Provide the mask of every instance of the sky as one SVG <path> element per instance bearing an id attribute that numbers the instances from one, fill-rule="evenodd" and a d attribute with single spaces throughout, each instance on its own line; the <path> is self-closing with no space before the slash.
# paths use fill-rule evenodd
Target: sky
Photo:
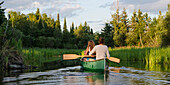
<path id="1" fill-rule="evenodd" d="M 41 14 L 45 13 L 49 16 L 50 16 L 55 19 L 56 21 L 58 12 L 60 15 L 60 19 L 61 27 L 63 27 L 64 19 L 66 16 L 67 24 L 68 31 L 73 21 L 75 26 L 79 26 L 80 24 L 84 24 L 85 20 L 86 21 L 88 25 L 92 28 L 94 32 L 100 32 L 101 30 L 107 22 L 111 21 L 111 15 L 115 13 L 117 4 L 117 0 L 1 0 L 0 1 L 4 1 L 4 4 L 2 4 L 2 8 L 6 8 L 5 12 L 6 14 L 7 15 L 9 11 L 15 11 L 20 12 L 24 14 L 33 13 L 35 13 L 38 7 L 40 10 Z M 125 8 L 129 18 L 130 18 L 134 11 L 134 9 L 139 10 L 137 9 L 141 9 L 142 12 L 145 13 L 147 12 L 152 19 L 152 17 L 156 17 L 159 15 L 159 11 L 162 11 L 163 16 L 166 12 L 168 7 L 168 2 L 170 5 L 170 0 L 119 0 L 119 6 L 120 12 L 120 14 L 124 7 Z"/>

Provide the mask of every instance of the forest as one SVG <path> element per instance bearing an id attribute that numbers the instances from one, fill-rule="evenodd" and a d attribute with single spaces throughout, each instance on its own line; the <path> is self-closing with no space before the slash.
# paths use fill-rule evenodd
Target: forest
<path id="1" fill-rule="evenodd" d="M 59 13 L 54 17 L 49 16 L 47 13 L 41 13 L 42 9 L 36 8 L 36 11 L 31 13 L 26 14 L 16 11 L 9 11 L 8 13 L 4 13 L 7 8 L 2 7 L 2 4 L 4 4 L 4 1 L 0 2 L 0 68 L 0 83 L 4 84 L 3 78 L 10 79 L 5 77 L 7 74 L 6 72 L 10 73 L 11 66 L 15 66 L 17 69 L 19 65 L 23 75 L 23 69 L 37 70 L 36 68 L 45 69 L 47 65 L 47 67 L 56 69 L 57 68 L 52 66 L 64 67 L 75 64 L 77 67 L 78 63 L 73 60 L 63 60 L 63 54 L 72 54 L 83 55 L 84 51 L 87 46 L 89 40 L 93 40 L 97 46 L 99 37 L 104 37 L 105 41 L 105 45 L 109 46 L 109 52 L 111 57 L 119 58 L 121 60 L 121 64 L 118 65 L 124 67 L 122 72 L 126 75 L 132 75 L 131 79 L 135 79 L 134 75 L 138 75 L 140 76 L 144 74 L 147 76 L 143 76 L 139 81 L 134 81 L 140 83 L 143 80 L 149 81 L 154 78 L 157 85 L 160 78 L 160 82 L 167 80 L 167 82 L 162 82 L 165 84 L 168 82 L 168 74 L 170 66 L 169 67 L 170 61 L 170 20 L 170 4 L 168 4 L 167 10 L 164 14 L 159 10 L 157 17 L 150 17 L 149 13 L 143 12 L 139 9 L 135 9 L 131 15 L 128 15 L 126 8 L 121 9 L 117 9 L 114 13 L 109 16 L 113 17 L 107 22 L 103 23 L 104 25 L 100 32 L 94 32 L 92 27 L 85 21 L 76 26 L 73 20 L 71 26 L 67 26 L 67 16 L 63 19 L 61 18 Z M 139 73 L 136 72 L 136 70 L 129 71 L 129 73 L 124 72 L 124 68 L 130 69 L 134 68 L 132 63 L 136 63 L 133 65 L 143 66 L 138 69 Z M 23 80 L 36 80 L 35 78 L 28 77 L 30 78 L 22 77 L 25 79 L 17 80 L 17 83 Z M 150 75 L 157 71 L 164 71 L 162 74 Z M 17 79 L 21 79 L 19 77 L 18 71 L 14 71 L 17 72 Z M 145 74 L 143 68 L 147 69 Z M 14 78 L 12 74 L 12 83 Z M 167 77 L 164 80 L 163 76 Z M 37 77 L 39 78 L 43 75 L 41 75 Z M 59 63 L 62 66 L 58 66 Z M 144 77 L 148 78 L 150 79 L 145 79 Z M 81 59 L 76 59 L 79 61 Z M 54 61 L 55 63 L 51 65 Z M 63 26 L 60 24 L 63 23 Z M 129 77 L 126 78 L 129 80 Z M 76 73 L 78 72 L 76 69 Z M 167 75 L 163 75 L 167 73 Z M 50 76 L 50 78 L 54 76 Z M 152 76 L 156 76 L 155 78 Z M 55 80 L 59 78 L 57 77 Z M 116 63 L 110 62 L 115 64 Z M 145 65 L 142 64 L 145 63 Z M 122 78 L 122 76 L 119 77 Z"/>
<path id="2" fill-rule="evenodd" d="M 139 9 L 138 11 L 134 10 L 132 16 L 128 17 L 125 7 L 122 12 L 119 13 L 119 9 L 117 9 L 116 13 L 112 14 L 112 20 L 109 22 L 105 22 L 105 27 L 101 29 L 101 33 L 95 32 L 94 34 L 93 29 L 94 28 L 91 28 L 85 20 L 84 24 L 80 23 L 80 25 L 79 26 L 75 26 L 73 21 L 71 27 L 67 26 L 67 22 L 65 17 L 64 20 L 64 25 L 62 29 L 60 23 L 60 17 L 58 12 L 57 16 L 56 14 L 57 20 L 49 16 L 45 13 L 41 14 L 39 9 L 38 7 L 36 13 L 22 14 L 19 12 L 14 11 L 10 11 L 8 14 L 8 20 L 5 16 L 4 9 L 0 8 L 1 25 L 0 30 L 1 46 L 4 40 L 10 40 L 10 42 L 16 42 L 21 41 L 23 47 L 26 48 L 38 47 L 41 48 L 57 48 L 64 49 L 62 48 L 71 49 L 81 49 L 86 47 L 88 39 L 89 40 L 93 40 L 97 43 L 97 39 L 101 36 L 105 38 L 105 44 L 111 47 L 133 46 L 146 47 L 156 47 L 169 46 L 170 42 L 169 43 L 170 33 L 170 5 L 168 5 L 167 13 L 163 16 L 160 10 L 157 19 L 156 17 L 152 19 L 148 14 L 149 13 L 144 13 Z"/>
<path id="3" fill-rule="evenodd" d="M 99 37 L 105 37 L 105 43 L 109 48 L 112 56 L 116 56 L 121 59 L 129 60 L 129 56 L 132 57 L 131 54 L 134 55 L 134 51 L 136 54 L 132 59 L 136 61 L 137 60 L 142 60 L 147 62 L 153 59 L 153 62 L 159 63 L 161 62 L 157 60 L 163 60 L 161 63 L 169 63 L 169 58 L 167 55 L 169 48 L 159 49 L 150 49 L 144 47 L 148 47 L 150 48 L 155 47 L 169 47 L 170 45 L 170 4 L 169 4 L 166 12 L 164 16 L 159 10 L 159 14 L 157 17 L 151 18 L 148 13 L 143 13 L 139 8 L 137 12 L 135 9 L 131 16 L 128 16 L 125 7 L 121 13 L 119 8 L 112 16 L 112 20 L 104 23 L 105 25 L 101 30 L 101 32 L 93 32 L 93 28 L 90 27 L 86 21 L 82 24 L 81 22 L 79 26 L 75 26 L 73 21 L 71 26 L 67 26 L 67 21 L 65 16 L 63 25 L 65 26 L 61 27 L 60 13 L 56 14 L 57 20 L 50 16 L 45 13 L 41 14 L 41 13 L 38 7 L 35 13 L 23 14 L 19 12 L 13 11 L 8 12 L 8 16 L 5 16 L 5 10 L 7 9 L 1 7 L 4 2 L 0 2 L 0 61 L 0 66 L 6 68 L 12 63 L 15 63 L 32 65 L 32 62 L 39 61 L 39 58 L 47 55 L 54 56 L 59 53 L 59 56 L 65 53 L 79 53 L 84 49 L 85 49 L 89 40 L 94 40 L 96 45 Z M 141 51 L 140 49 L 124 51 L 115 51 L 111 49 L 116 47 L 143 47 L 145 48 Z M 56 60 L 56 58 L 50 57 L 45 57 L 41 59 L 45 62 L 49 60 Z M 152 55 L 157 55 L 160 54 L 157 59 Z M 138 58 L 137 54 L 140 54 L 141 57 Z M 142 52 L 146 52 L 145 55 L 144 57 Z M 46 51 L 42 50 L 46 48 Z M 149 54 L 152 57 L 148 57 Z"/>

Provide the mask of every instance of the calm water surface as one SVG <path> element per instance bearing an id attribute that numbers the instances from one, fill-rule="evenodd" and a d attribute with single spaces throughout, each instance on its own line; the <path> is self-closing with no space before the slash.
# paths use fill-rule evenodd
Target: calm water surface
<path id="1" fill-rule="evenodd" d="M 63 68 L 53 70 L 49 70 L 36 72 L 32 72 L 22 73 L 16 76 L 16 75 L 11 76 L 7 76 L 3 78 L 3 84 L 6 85 L 31 85 L 56 85 L 155 85 L 170 84 L 170 71 L 164 68 L 158 68 L 158 70 L 154 70 L 156 69 L 155 67 L 157 66 L 151 68 L 147 65 L 140 63 L 128 63 L 124 64 L 118 66 L 120 67 L 112 67 L 112 64 L 110 65 L 108 73 L 98 73 L 94 72 L 82 71 L 80 66 L 76 66 Z"/>

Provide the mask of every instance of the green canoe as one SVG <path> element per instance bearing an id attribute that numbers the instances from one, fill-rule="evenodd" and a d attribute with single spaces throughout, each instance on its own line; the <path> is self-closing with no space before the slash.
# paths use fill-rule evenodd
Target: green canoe
<path id="1" fill-rule="evenodd" d="M 107 64 L 105 59 L 99 59 L 101 60 L 89 61 L 81 61 L 81 65 L 83 70 L 96 71 L 101 71 L 99 72 L 103 71 L 104 73 L 104 70 L 107 70 L 108 66 L 108 62 Z M 106 68 L 107 69 L 105 69 L 105 68 Z"/>

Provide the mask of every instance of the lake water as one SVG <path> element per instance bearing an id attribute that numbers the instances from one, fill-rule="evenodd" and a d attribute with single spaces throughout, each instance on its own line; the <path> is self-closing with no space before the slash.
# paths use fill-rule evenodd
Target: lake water
<path id="1" fill-rule="evenodd" d="M 15 75 L 11 75 L 4 77 L 2 83 L 5 85 L 31 85 L 56 85 L 155 85 L 170 84 L 170 73 L 169 66 L 166 66 L 166 69 L 165 67 L 161 65 L 163 67 L 157 66 L 150 67 L 150 65 L 143 64 L 142 62 L 125 62 L 127 63 L 123 63 L 116 65 L 115 65 L 111 63 L 109 68 L 109 72 L 105 73 L 98 73 L 94 72 L 86 71 L 81 70 L 81 66 L 75 66 L 62 68 L 50 70 L 40 71 L 35 72 L 15 73 Z M 115 66 L 117 67 L 112 67 Z"/>

